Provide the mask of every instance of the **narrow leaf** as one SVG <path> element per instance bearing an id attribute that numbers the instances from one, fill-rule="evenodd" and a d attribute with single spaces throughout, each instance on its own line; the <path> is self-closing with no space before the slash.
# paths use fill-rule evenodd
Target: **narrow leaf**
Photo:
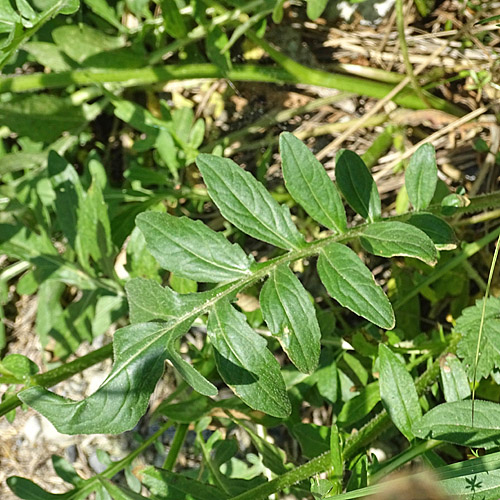
<path id="1" fill-rule="evenodd" d="M 409 199 L 416 211 L 422 210 L 428 207 L 433 197 L 438 179 L 437 174 L 437 168 L 434 147 L 428 143 L 419 147 L 410 160 L 409 165 L 405 173 L 405 185 L 408 193 Z"/>
<path id="2" fill-rule="evenodd" d="M 73 401 L 59 396 L 41 387 L 32 387 L 21 392 L 18 397 L 24 402 L 49 419 L 58 431 L 66 434 L 119 433 L 133 428 L 146 410 L 150 396 L 164 370 L 164 362 L 168 357 L 176 365 L 183 367 L 182 361 L 189 366 L 173 349 L 173 341 L 187 331 L 194 317 L 185 320 L 168 323 L 141 323 L 120 329 L 114 336 L 114 363 L 112 371 L 97 391 L 89 397 L 81 401 Z M 204 382 L 195 388 L 208 396 L 216 394 L 215 387 L 198 374 Z"/>
<path id="3" fill-rule="evenodd" d="M 432 266 L 436 264 L 437 260 L 437 251 L 431 239 L 422 231 L 411 225 L 395 221 L 389 221 L 385 222 L 376 222 L 368 225 L 364 230 L 360 238 L 362 246 L 370 253 L 384 257 L 403 256 L 416 258 Z"/>
<path id="4" fill-rule="evenodd" d="M 306 211 L 310 216 L 323 225 L 339 233 L 347 231 L 347 225 L 345 212 L 341 198 L 334 184 L 328 176 L 324 168 L 304 143 L 290 133 L 285 132 L 280 135 L 280 149 L 282 160 L 282 167 L 286 188 L 292 196 Z"/>
<path id="5" fill-rule="evenodd" d="M 179 9 L 175 0 L 161 0 L 162 14 L 164 21 L 165 30 L 172 38 L 177 39 L 186 36 L 187 31 L 182 14 L 180 13 Z"/>
<path id="6" fill-rule="evenodd" d="M 381 213 L 381 202 L 375 182 L 370 172 L 361 158 L 355 153 L 348 150 L 340 150 L 336 158 L 336 163 L 335 172 L 337 184 L 349 205 L 365 219 L 372 221 L 380 217 Z"/>
<path id="7" fill-rule="evenodd" d="M 222 52 L 222 51 L 229 41 L 226 35 L 219 26 L 212 26 L 207 35 L 205 41 L 207 55 L 211 62 L 213 63 L 225 74 L 232 68 L 231 57 L 229 51 Z"/>
<path id="8" fill-rule="evenodd" d="M 307 0 L 307 15 L 310 20 L 315 20 L 320 17 L 327 5 L 328 0 Z"/>
<path id="9" fill-rule="evenodd" d="M 73 490 L 62 494 L 55 494 L 48 492 L 29 479 L 17 476 L 12 476 L 6 479 L 7 484 L 14 494 L 19 498 L 26 500 L 62 500 L 70 498 L 73 494 Z"/>
<path id="10" fill-rule="evenodd" d="M 313 373 L 318 363 L 321 345 L 320 344 L 321 334 L 315 311 L 306 291 L 298 279 L 286 265 L 278 267 L 271 272 L 268 279 L 261 290 L 260 301 L 264 318 L 272 334 L 277 337 L 284 350 L 298 369 L 306 373 Z"/>
<path id="11" fill-rule="evenodd" d="M 449 402 L 462 400 L 470 396 L 471 394 L 470 386 L 467 377 L 467 375 L 459 359 L 454 354 L 449 354 L 445 357 L 440 359 L 440 365 L 441 379 L 443 387 L 443 391 L 446 402 Z"/>
<path id="12" fill-rule="evenodd" d="M 414 213 L 407 222 L 407 223 L 412 225 L 423 231 L 431 239 L 438 250 L 451 250 L 457 247 L 457 240 L 453 228 L 444 220 L 429 213 Z"/>
<path id="13" fill-rule="evenodd" d="M 369 384 L 356 396 L 348 401 L 343 405 L 342 409 L 337 418 L 337 423 L 343 427 L 349 427 L 368 415 L 380 400 L 379 383 L 375 382 Z"/>
<path id="14" fill-rule="evenodd" d="M 380 376 L 379 382 L 380 388 L 380 396 L 383 404 L 390 416 L 394 424 L 408 440 L 413 440 L 412 425 L 417 419 L 421 417 L 422 413 L 413 379 L 406 369 L 404 363 L 386 346 L 380 343 L 379 348 Z"/>
<path id="15" fill-rule="evenodd" d="M 474 426 L 471 420 L 472 404 L 470 400 L 443 403 L 435 407 L 428 412 L 411 427 L 415 436 L 426 439 L 437 439 L 465 446 L 489 449 L 500 446 L 500 405 L 489 401 L 475 400 L 474 405 Z"/>
<path id="16" fill-rule="evenodd" d="M 371 272 L 351 249 L 339 243 L 332 243 L 321 250 L 317 265 L 319 275 L 329 294 L 343 306 L 379 326 L 386 329 L 393 329 L 395 322 L 394 313 L 391 305 L 383 290 L 376 284 Z"/>
<path id="17" fill-rule="evenodd" d="M 238 245 L 230 243 L 223 235 L 212 230 L 200 221 L 196 221 L 183 217 L 178 218 L 167 214 L 156 212 L 147 212 L 139 215 L 136 220 L 137 225 L 145 237 L 148 249 L 162 267 L 175 273 L 179 276 L 201 282 L 219 282 L 235 280 L 249 274 L 250 260 Z"/>
<path id="18" fill-rule="evenodd" d="M 238 312 L 226 300 L 215 305 L 210 313 L 208 324 L 208 333 L 215 350 L 215 357 L 218 370 L 226 384 L 250 407 L 280 418 L 285 418 L 290 414 L 291 408 L 278 362 L 267 348 L 267 342 L 248 326 L 244 315 Z"/>
<path id="19" fill-rule="evenodd" d="M 255 179 L 251 174 L 242 169 L 231 160 L 201 153 L 197 158 L 196 163 L 202 174 L 210 196 L 217 206 L 224 217 L 230 222 L 249 235 L 283 249 L 296 249 L 301 247 L 305 244 L 303 236 L 299 233 L 291 219 L 288 207 L 279 205 L 260 182 Z"/>

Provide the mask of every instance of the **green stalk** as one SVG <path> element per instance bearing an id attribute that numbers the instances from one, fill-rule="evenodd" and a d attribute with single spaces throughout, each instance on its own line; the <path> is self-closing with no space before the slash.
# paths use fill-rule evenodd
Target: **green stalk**
<path id="1" fill-rule="evenodd" d="M 405 66 L 407 74 L 416 93 L 420 98 L 428 107 L 432 107 L 429 101 L 422 91 L 413 71 L 413 67 L 410 60 L 405 35 L 405 24 L 403 8 L 403 0 L 396 0 L 396 19 L 400 48 Z"/>
<path id="2" fill-rule="evenodd" d="M 328 451 L 304 464 L 268 482 L 258 486 L 244 493 L 232 498 L 232 500 L 264 500 L 270 495 L 289 487 L 316 474 L 329 471 L 331 467 L 331 453 Z M 343 450 L 343 457 L 346 462 L 351 459 L 391 425 L 391 419 L 384 409 L 356 433 L 349 436 Z M 421 395 L 429 388 L 440 373 L 440 359 L 438 358 L 417 380 L 415 384 L 418 394 Z M 443 354 L 455 351 L 460 337 L 451 335 L 449 344 Z"/>
<path id="3" fill-rule="evenodd" d="M 280 56 L 280 63 L 284 68 L 254 65 L 234 65 L 232 69 L 225 73 L 213 64 L 201 64 L 169 65 L 139 68 L 103 70 L 91 69 L 78 70 L 56 73 L 38 73 L 0 78 L 0 93 L 29 91 L 53 88 L 62 88 L 72 85 L 86 85 L 108 83 L 119 83 L 124 86 L 136 86 L 163 83 L 167 81 L 200 78 L 227 78 L 233 81 L 255 81 L 281 84 L 290 83 L 300 83 L 335 89 L 381 99 L 391 91 L 394 86 L 382 82 L 368 81 L 358 77 L 331 73 L 306 67 L 292 60 L 275 50 L 270 48 Z M 395 104 L 412 109 L 427 109 L 425 103 L 409 89 L 403 89 L 394 99 Z M 465 112 L 456 106 L 434 96 L 429 96 L 433 107 L 461 117 Z"/>
<path id="4" fill-rule="evenodd" d="M 178 424 L 175 433 L 170 449 L 166 458 L 163 465 L 163 469 L 167 470 L 172 471 L 175 464 L 177 460 L 178 455 L 186 437 L 188 429 L 188 424 Z"/>
<path id="5" fill-rule="evenodd" d="M 29 386 L 39 385 L 43 387 L 51 387 L 60 382 L 69 378 L 74 375 L 79 373 L 93 365 L 110 357 L 113 352 L 113 343 L 105 345 L 105 346 L 77 359 L 42 374 L 36 375 L 32 377 Z M 1 417 L 22 404 L 18 397 L 19 392 L 7 398 L 0 403 L 0 415 Z"/>

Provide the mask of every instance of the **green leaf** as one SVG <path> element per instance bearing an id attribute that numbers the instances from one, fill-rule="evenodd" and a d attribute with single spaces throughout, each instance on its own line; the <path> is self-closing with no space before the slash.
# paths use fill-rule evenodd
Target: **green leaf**
<path id="1" fill-rule="evenodd" d="M 370 224 L 364 229 L 360 239 L 362 246 L 370 253 L 384 257 L 403 256 L 416 258 L 432 266 L 437 263 L 437 251 L 431 239 L 421 230 L 411 225 L 395 221 L 387 221 L 385 222 L 377 222 Z"/>
<path id="2" fill-rule="evenodd" d="M 250 260 L 238 245 L 230 243 L 223 235 L 212 230 L 200 221 L 196 221 L 183 217 L 179 218 L 167 214 L 156 212 L 147 212 L 139 215 L 136 219 L 137 225 L 144 235 L 148 249 L 162 267 L 173 272 L 182 277 L 203 282 L 217 282 L 231 281 L 249 274 Z"/>
<path id="3" fill-rule="evenodd" d="M 307 0 L 307 15 L 310 20 L 315 20 L 320 17 L 327 5 L 328 0 Z"/>
<path id="4" fill-rule="evenodd" d="M 24 402 L 49 419 L 59 432 L 68 434 L 119 433 L 134 427 L 147 408 L 150 396 L 164 370 L 164 363 L 167 357 L 195 389 L 207 395 L 216 395 L 216 389 L 184 360 L 180 356 L 175 350 L 175 340 L 187 331 L 194 318 L 190 317 L 166 323 L 140 323 L 123 328 L 115 333 L 113 345 L 114 351 L 114 362 L 112 371 L 97 391 L 89 397 L 81 401 L 73 401 L 59 396 L 41 387 L 32 387 L 20 392 L 19 398 Z"/>
<path id="5" fill-rule="evenodd" d="M 212 26 L 209 30 L 205 40 L 206 49 L 208 57 L 212 63 L 214 63 L 225 75 L 232 67 L 230 53 L 228 50 L 222 53 L 222 49 L 227 45 L 229 41 L 226 34 L 217 26 Z"/>
<path id="6" fill-rule="evenodd" d="M 110 6 L 106 0 L 84 0 L 86 5 L 97 15 L 106 21 L 112 26 L 116 28 L 121 31 L 125 31 L 125 27 L 118 21 L 119 17 L 116 13 L 114 9 Z"/>
<path id="7" fill-rule="evenodd" d="M 85 480 L 79 476 L 72 464 L 68 462 L 65 458 L 56 455 L 52 455 L 52 465 L 57 475 L 61 478 L 66 482 L 70 484 L 77 485 Z"/>
<path id="8" fill-rule="evenodd" d="M 99 481 L 110 495 L 113 500 L 149 500 L 142 495 L 122 486 L 118 486 L 113 483 L 108 479 L 99 477 Z"/>
<path id="9" fill-rule="evenodd" d="M 313 424 L 299 423 L 290 428 L 291 434 L 296 438 L 300 445 L 303 455 L 308 458 L 313 458 L 331 449 L 329 441 L 330 433 L 330 427 Z"/>
<path id="10" fill-rule="evenodd" d="M 196 163 L 202 174 L 210 196 L 226 219 L 247 234 L 281 248 L 288 249 L 298 249 L 305 245 L 304 239 L 293 223 L 287 205 L 280 206 L 272 197 L 262 184 L 255 179 L 251 174 L 242 169 L 231 160 L 201 153 L 197 158 Z"/>
<path id="11" fill-rule="evenodd" d="M 340 150 L 336 157 L 336 163 L 335 172 L 337 185 L 351 207 L 364 218 L 370 221 L 380 218 L 381 212 L 381 203 L 376 184 L 370 172 L 361 158 L 355 153 L 348 150 Z"/>
<path id="12" fill-rule="evenodd" d="M 434 147 L 428 143 L 419 147 L 410 159 L 409 165 L 405 172 L 405 185 L 408 193 L 409 199 L 416 211 L 422 210 L 428 207 L 434 195 L 438 178 L 437 175 L 437 168 Z"/>
<path id="13" fill-rule="evenodd" d="M 347 229 L 347 225 L 345 212 L 341 198 L 334 184 L 328 176 L 324 168 L 309 149 L 300 140 L 290 133 L 285 132 L 280 135 L 280 149 L 282 160 L 282 167 L 286 188 L 292 196 L 306 211 L 311 217 L 326 227 L 331 229 L 338 233 L 344 233 Z"/>
<path id="14" fill-rule="evenodd" d="M 165 30 L 172 38 L 177 39 L 186 36 L 187 32 L 183 17 L 179 10 L 179 9 L 175 0 L 161 0 L 160 4 L 162 9 L 162 15 L 164 22 Z"/>
<path id="15" fill-rule="evenodd" d="M 37 42 L 32 41 L 23 44 L 22 49 L 32 55 L 38 63 L 54 71 L 66 71 L 71 69 L 71 67 L 66 60 L 63 54 L 55 44 L 46 42 L 37 41 Z"/>
<path id="16" fill-rule="evenodd" d="M 379 386 L 378 382 L 374 382 L 369 384 L 356 396 L 348 401 L 343 405 L 342 409 L 337 418 L 338 425 L 345 427 L 349 427 L 368 415 L 380 400 Z"/>
<path id="17" fill-rule="evenodd" d="M 319 275 L 329 294 L 343 306 L 384 329 L 393 329 L 395 322 L 394 313 L 391 305 L 383 290 L 376 284 L 371 272 L 351 249 L 339 243 L 332 243 L 321 250 L 317 266 Z"/>
<path id="18" fill-rule="evenodd" d="M 407 223 L 412 225 L 423 231 L 431 239 L 438 250 L 451 250 L 456 248 L 457 242 L 453 228 L 444 220 L 429 213 L 415 213 L 417 214 L 412 214 Z"/>
<path id="19" fill-rule="evenodd" d="M 380 395 L 382 402 L 394 424 L 408 440 L 413 440 L 412 424 L 421 417 L 422 413 L 413 379 L 406 369 L 404 363 L 386 346 L 380 343 L 379 347 L 380 379 L 379 377 Z"/>
<path id="20" fill-rule="evenodd" d="M 476 374 L 477 380 L 488 376 L 495 367 L 500 367 L 500 320 L 499 316 L 500 306 L 500 298 L 490 297 L 487 300 L 483 328 L 479 350 L 480 355 L 477 363 Z M 464 309 L 461 316 L 457 320 L 455 327 L 456 331 L 462 334 L 462 338 L 459 343 L 457 349 L 458 356 L 462 358 L 467 372 L 470 379 L 472 379 L 476 357 L 479 330 L 484 298 L 477 301 L 475 305 Z"/>
<path id="21" fill-rule="evenodd" d="M 275 268 L 270 274 L 268 279 L 261 290 L 260 301 L 264 318 L 271 332 L 278 340 L 290 359 L 301 372 L 312 373 L 317 366 L 321 347 L 320 343 L 321 335 L 314 308 L 306 291 L 298 279 L 292 272 L 286 264 Z"/>
<path id="22" fill-rule="evenodd" d="M 8 101 L 0 103 L 0 122 L 19 135 L 26 136 L 35 141 L 40 141 L 49 143 L 55 141 L 63 132 L 75 130 L 83 125 L 86 120 L 82 107 L 73 106 L 69 101 L 53 95 L 43 94 L 30 94 L 26 95 L 17 95 Z"/>
<path id="23" fill-rule="evenodd" d="M 412 429 L 415 436 L 425 439 L 435 439 L 449 442 L 465 446 L 489 449 L 500 446 L 500 405 L 489 401 L 475 400 L 474 405 L 474 425 L 472 425 L 472 400 L 446 402 L 436 406 L 413 424 Z"/>
<path id="24" fill-rule="evenodd" d="M 126 46 L 126 41 L 124 37 L 115 37 L 107 35 L 101 30 L 94 29 L 83 23 L 78 24 L 68 25 L 55 28 L 52 32 L 52 37 L 59 48 L 71 58 L 78 63 L 83 63 L 89 57 L 104 51 L 108 51 Z"/>
<path id="25" fill-rule="evenodd" d="M 446 402 L 458 401 L 467 398 L 472 394 L 466 373 L 461 363 L 456 356 L 451 353 L 440 359 L 440 369 L 443 391 Z"/>
<path id="26" fill-rule="evenodd" d="M 215 350 L 215 357 L 218 370 L 226 384 L 251 408 L 262 411 L 278 418 L 285 418 L 291 413 L 291 408 L 278 362 L 267 348 L 267 342 L 253 330 L 249 326 L 244 315 L 238 312 L 226 301 L 220 301 L 210 312 L 208 323 L 208 333 Z"/>
<path id="27" fill-rule="evenodd" d="M 148 467 L 141 471 L 142 481 L 147 487 L 158 499 L 164 500 L 211 500 L 218 499 L 225 500 L 229 498 L 229 495 L 214 486 L 206 484 L 194 479 L 162 469 L 156 469 L 152 467 Z"/>
<path id="28" fill-rule="evenodd" d="M 167 417 L 169 419 L 175 422 L 190 424 L 198 420 L 209 412 L 212 407 L 211 400 L 205 397 L 195 396 L 179 403 L 172 404 L 172 403 L 165 404 L 165 402 L 161 403 L 156 410 L 156 412 Z"/>
<path id="29" fill-rule="evenodd" d="M 72 491 L 62 494 L 54 494 L 46 491 L 29 479 L 17 476 L 12 476 L 7 479 L 7 485 L 17 497 L 26 500 L 63 500 L 69 498 L 73 495 Z"/>

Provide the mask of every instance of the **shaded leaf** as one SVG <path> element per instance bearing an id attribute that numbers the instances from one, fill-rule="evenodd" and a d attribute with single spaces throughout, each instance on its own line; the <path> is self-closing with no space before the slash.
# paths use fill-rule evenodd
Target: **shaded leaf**
<path id="1" fill-rule="evenodd" d="M 384 257 L 403 256 L 416 258 L 432 266 L 436 264 L 437 260 L 437 251 L 431 239 L 422 231 L 411 225 L 395 221 L 388 221 L 386 222 L 375 222 L 367 226 L 360 237 L 361 244 L 370 253 Z"/>
<path id="2" fill-rule="evenodd" d="M 304 239 L 293 223 L 287 206 L 278 204 L 272 197 L 265 187 L 250 174 L 242 169 L 231 160 L 201 153 L 197 158 L 196 163 L 202 174 L 210 196 L 217 206 L 224 217 L 230 222 L 249 235 L 283 249 L 296 249 L 301 247 L 305 244 Z"/>
<path id="3" fill-rule="evenodd" d="M 329 450 L 330 448 L 330 427 L 313 424 L 299 423 L 291 427 L 290 431 L 297 440 L 299 442 L 303 455 L 311 459 Z"/>
<path id="4" fill-rule="evenodd" d="M 495 367 L 500 367 L 500 298 L 489 297 L 486 304 L 483 328 L 479 350 L 480 355 L 477 364 L 476 374 L 477 380 L 488 376 Z M 457 349 L 457 353 L 462 359 L 470 379 L 472 379 L 476 357 L 477 345 L 483 305 L 483 299 L 477 301 L 475 305 L 464 309 L 461 316 L 457 320 L 455 327 L 456 331 L 462 334 L 462 338 L 459 343 Z"/>
<path id="5" fill-rule="evenodd" d="M 321 250 L 317 266 L 320 278 L 329 294 L 343 306 L 379 326 L 386 329 L 392 329 L 395 323 L 394 314 L 391 304 L 383 291 L 376 283 L 371 272 L 351 249 L 339 243 L 332 243 Z"/>
<path id="6" fill-rule="evenodd" d="M 228 301 L 220 301 L 210 312 L 208 323 L 208 333 L 215 350 L 215 357 L 218 370 L 226 384 L 247 404 L 252 408 L 259 410 L 279 418 L 285 418 L 290 414 L 291 408 L 278 362 L 267 348 L 267 342 L 247 325 L 245 316 L 234 309 Z"/>
<path id="7" fill-rule="evenodd" d="M 409 199 L 416 211 L 422 210 L 428 207 L 434 195 L 438 178 L 437 175 L 437 168 L 434 148 L 431 144 L 427 143 L 418 148 L 411 158 L 408 167 L 405 172 L 405 185 L 408 193 Z"/>
<path id="8" fill-rule="evenodd" d="M 340 150 L 336 157 L 336 163 L 335 172 L 337 185 L 351 207 L 365 219 L 372 221 L 380 217 L 381 213 L 381 203 L 376 184 L 370 172 L 361 158 L 354 152 L 347 150 Z"/>
<path id="9" fill-rule="evenodd" d="M 111 372 L 96 392 L 82 401 L 73 401 L 59 396 L 41 387 L 31 387 L 20 392 L 19 398 L 24 402 L 49 419 L 59 432 L 70 434 L 110 433 L 115 434 L 131 429 L 145 412 L 151 395 L 164 369 L 164 362 L 168 358 L 198 391 L 210 395 L 216 394 L 216 389 L 175 352 L 174 341 L 188 330 L 194 317 L 165 323 L 141 323 L 122 328 L 115 333 L 113 345 L 114 351 L 114 364 Z"/>
<path id="10" fill-rule="evenodd" d="M 309 215 L 324 226 L 334 230 L 338 233 L 344 233 L 347 229 L 347 225 L 345 212 L 341 198 L 334 184 L 328 176 L 324 168 L 303 142 L 290 133 L 285 132 L 280 135 L 280 148 L 283 174 L 286 188 L 292 196 L 306 211 Z"/>
<path id="11" fill-rule="evenodd" d="M 374 382 L 369 384 L 356 396 L 345 403 L 342 407 L 342 409 L 337 418 L 337 423 L 343 427 L 349 427 L 357 422 L 367 416 L 380 400 L 379 384 Z"/>
<path id="12" fill-rule="evenodd" d="M 422 413 L 413 379 L 406 369 L 404 363 L 386 346 L 380 343 L 379 347 L 380 379 L 379 377 L 380 395 L 382 402 L 394 424 L 408 440 L 413 439 L 412 424 L 421 417 Z"/>
<path id="13" fill-rule="evenodd" d="M 312 373 L 317 366 L 321 347 L 320 343 L 321 335 L 314 308 L 306 291 L 298 279 L 292 272 L 286 264 L 275 268 L 270 274 L 268 279 L 261 290 L 260 301 L 264 318 L 271 332 L 279 341 L 283 349 L 298 369 L 306 373 Z"/>
<path id="14" fill-rule="evenodd" d="M 419 213 L 417 214 L 412 214 L 407 223 L 412 225 L 423 231 L 431 239 L 438 250 L 451 250 L 457 247 L 457 240 L 453 228 L 444 220 L 429 213 Z"/>
<path id="15" fill-rule="evenodd" d="M 249 274 L 250 260 L 238 245 L 230 243 L 223 235 L 212 230 L 200 221 L 196 221 L 183 217 L 179 218 L 167 214 L 156 212 L 147 212 L 139 215 L 136 220 L 137 225 L 144 235 L 148 249 L 162 267 L 173 272 L 182 277 L 204 282 L 220 282 L 234 280 Z"/>
<path id="16" fill-rule="evenodd" d="M 500 446 L 500 405 L 489 401 L 475 400 L 474 405 L 474 425 L 472 425 L 472 400 L 446 402 L 436 406 L 413 424 L 412 431 L 418 437 L 426 439 L 437 439 L 465 446 L 489 449 Z"/>
<path id="17" fill-rule="evenodd" d="M 440 370 L 444 396 L 446 401 L 449 402 L 463 400 L 471 395 L 471 391 L 466 372 L 465 371 L 459 359 L 451 353 L 440 359 Z"/>

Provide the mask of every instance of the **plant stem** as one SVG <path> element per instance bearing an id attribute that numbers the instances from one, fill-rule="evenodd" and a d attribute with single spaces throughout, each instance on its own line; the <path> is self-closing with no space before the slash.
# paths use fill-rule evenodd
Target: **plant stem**
<path id="1" fill-rule="evenodd" d="M 403 0 L 396 0 L 396 18 L 399 40 L 401 52 L 405 66 L 407 74 L 411 81 L 414 89 L 416 93 L 420 98 L 428 107 L 432 107 L 426 96 L 424 94 L 413 72 L 413 67 L 409 58 L 408 48 L 405 35 L 405 24 L 403 6 Z"/>
<path id="2" fill-rule="evenodd" d="M 113 351 L 113 343 L 105 345 L 105 346 L 77 359 L 42 374 L 32 376 L 30 385 L 39 385 L 45 387 L 50 387 L 88 368 L 93 365 L 110 357 Z M 18 397 L 19 392 L 7 398 L 0 403 L 0 415 L 1 417 L 22 404 Z"/>
<path id="3" fill-rule="evenodd" d="M 293 485 L 316 474 L 327 471 L 331 468 L 331 459 L 330 452 L 326 452 L 298 467 L 285 473 L 269 482 L 258 486 L 244 493 L 232 498 L 232 500 L 263 500 L 270 495 Z M 346 462 L 351 459 L 369 443 L 391 425 L 391 419 L 384 409 L 356 433 L 349 436 L 345 443 L 343 451 L 343 457 Z M 415 384 L 418 394 L 422 395 L 432 384 L 440 372 L 440 359 L 438 358 L 417 380 Z M 455 351 L 460 336 L 454 334 L 442 355 Z"/>
<path id="4" fill-rule="evenodd" d="M 175 464 L 177 460 L 178 455 L 183 444 L 188 430 L 188 424 L 178 424 L 175 433 L 170 449 L 166 458 L 163 465 L 163 469 L 167 470 L 172 471 Z"/>
<path id="5" fill-rule="evenodd" d="M 284 68 L 255 65 L 235 65 L 226 73 L 213 64 L 201 64 L 169 65 L 139 68 L 103 70 L 91 69 L 78 70 L 56 73 L 38 73 L 0 78 L 0 93 L 29 91 L 53 88 L 63 88 L 72 84 L 85 85 L 114 82 L 126 86 L 149 85 L 168 81 L 198 78 L 227 78 L 233 81 L 255 81 L 281 84 L 288 83 L 300 83 L 336 89 L 376 98 L 382 98 L 393 89 L 392 85 L 380 82 L 370 81 L 357 77 L 341 74 L 334 74 L 304 66 L 276 51 Z M 426 109 L 427 105 L 409 89 L 403 89 L 394 99 L 395 104 L 412 109 Z M 433 107 L 461 117 L 465 112 L 456 106 L 434 96 L 428 96 Z"/>

